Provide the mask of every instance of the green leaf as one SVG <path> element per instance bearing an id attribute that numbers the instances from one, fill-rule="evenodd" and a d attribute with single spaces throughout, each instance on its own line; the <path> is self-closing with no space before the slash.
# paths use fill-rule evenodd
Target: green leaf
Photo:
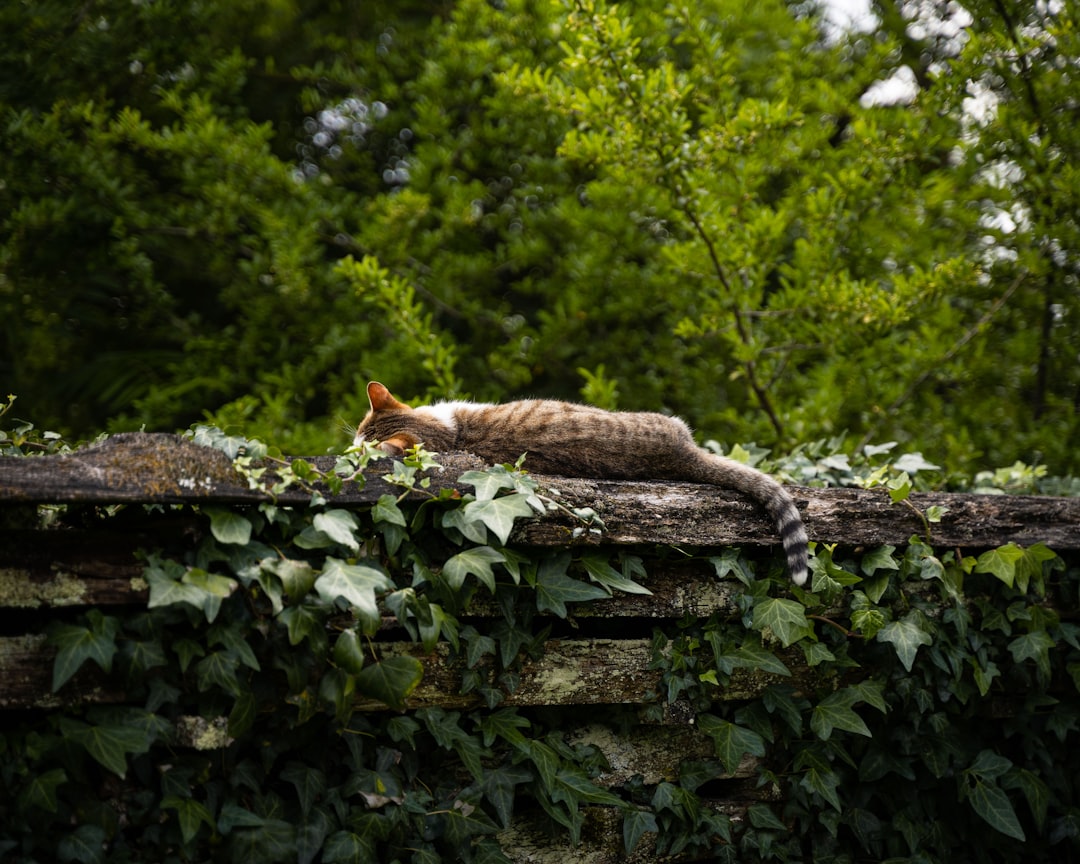
<path id="1" fill-rule="evenodd" d="M 766 598 L 759 601 L 754 608 L 752 625 L 753 629 L 761 631 L 768 629 L 781 641 L 785 648 L 798 640 L 813 634 L 813 628 L 805 613 L 805 608 L 796 601 L 780 598 Z"/>
<path id="2" fill-rule="evenodd" d="M 871 738 L 871 732 L 860 716 L 853 711 L 853 706 L 859 699 L 858 695 L 849 687 L 831 694 L 815 706 L 811 715 L 811 730 L 823 740 L 828 740 L 834 729 L 839 729 Z"/>
<path id="3" fill-rule="evenodd" d="M 323 624 L 324 618 L 320 611 L 308 604 L 286 607 L 278 617 L 280 621 L 286 625 L 290 643 L 294 646 L 298 645 L 305 639 L 310 639 L 314 648 L 327 640 Z"/>
<path id="4" fill-rule="evenodd" d="M 390 494 L 383 494 L 378 500 L 376 504 L 372 509 L 372 517 L 375 522 L 383 522 L 407 528 L 407 522 L 404 515 L 398 505 L 397 498 Z"/>
<path id="5" fill-rule="evenodd" d="M 772 652 L 765 648 L 757 641 L 747 640 L 738 649 L 733 656 L 737 666 L 756 669 L 765 672 L 781 676 L 788 677 L 792 674 L 789 668 Z"/>
<path id="6" fill-rule="evenodd" d="M 449 587 L 455 591 L 460 590 L 468 574 L 474 574 L 493 594 L 495 591 L 495 577 L 491 565 L 503 562 L 505 558 L 502 553 L 488 546 L 482 546 L 468 549 L 450 558 L 444 565 L 442 573 Z"/>
<path id="7" fill-rule="evenodd" d="M 106 833 L 103 827 L 93 824 L 84 824 L 76 827 L 73 831 L 62 834 L 57 845 L 57 856 L 60 862 L 76 861 L 85 864 L 97 864 L 104 861 L 106 838 Z"/>
<path id="8" fill-rule="evenodd" d="M 860 561 L 860 569 L 866 576 L 871 576 L 878 570 L 899 570 L 899 564 L 892 555 L 897 547 L 889 545 L 883 545 L 863 555 Z"/>
<path id="9" fill-rule="evenodd" d="M 62 716 L 59 721 L 61 731 L 64 737 L 82 746 L 92 758 L 108 770 L 122 778 L 126 775 L 127 764 L 126 760 L 127 754 L 139 754 L 147 752 L 152 742 L 145 731 L 128 725 L 116 724 L 91 725 Z"/>
<path id="10" fill-rule="evenodd" d="M 515 518 L 535 516 L 535 512 L 529 502 L 529 496 L 524 493 L 514 493 L 499 498 L 469 502 L 463 509 L 464 517 L 471 522 L 481 522 L 496 535 L 502 545 L 506 544 L 513 529 Z"/>
<path id="11" fill-rule="evenodd" d="M 787 832 L 789 828 L 779 819 L 768 805 L 762 804 L 753 804 L 746 810 L 753 828 Z"/>
<path id="12" fill-rule="evenodd" d="M 655 814 L 648 810 L 627 807 L 624 811 L 623 820 L 623 838 L 624 850 L 627 855 L 631 854 L 644 833 L 658 833 L 659 829 Z"/>
<path id="13" fill-rule="evenodd" d="M 531 781 L 533 777 L 532 772 L 521 766 L 500 766 L 484 771 L 481 783 L 483 794 L 494 810 L 499 822 L 503 828 L 509 827 L 512 815 L 516 786 Z"/>
<path id="14" fill-rule="evenodd" d="M 95 608 L 85 613 L 89 626 L 59 624 L 50 627 L 47 642 L 58 649 L 53 667 L 52 689 L 55 693 L 73 676 L 86 660 L 92 660 L 106 673 L 110 672 L 117 647 L 115 639 L 119 628 L 119 620 L 103 615 Z"/>
<path id="15" fill-rule="evenodd" d="M 1016 575 L 1016 564 L 1024 556 L 1024 550 L 1013 542 L 996 549 L 989 550 L 978 557 L 974 572 L 985 573 L 990 573 L 1010 587 L 1013 587 Z"/>
<path id="16" fill-rule="evenodd" d="M 482 716 L 480 722 L 480 728 L 484 736 L 484 745 L 490 747 L 494 742 L 496 738 L 500 738 L 523 752 L 528 752 L 528 740 L 521 730 L 529 728 L 531 724 L 527 718 L 520 716 L 515 708 L 506 708 Z"/>
<path id="17" fill-rule="evenodd" d="M 310 563 L 306 561 L 284 558 L 269 558 L 261 562 L 262 569 L 267 570 L 275 575 L 280 579 L 286 595 L 291 601 L 296 602 L 302 598 L 313 588 L 316 576 L 315 572 Z"/>
<path id="18" fill-rule="evenodd" d="M 218 508 L 209 508 L 205 507 L 201 510 L 210 517 L 211 525 L 211 533 L 218 542 L 225 544 L 245 545 L 250 542 L 253 527 L 250 520 L 231 510 Z"/>
<path id="19" fill-rule="evenodd" d="M 1035 822 L 1040 831 L 1044 828 L 1048 813 L 1049 804 L 1051 800 L 1051 791 L 1045 782 L 1035 773 L 1027 769 L 1017 769 L 1010 775 L 1008 785 L 1014 788 L 1019 788 L 1024 795 Z"/>
<path id="20" fill-rule="evenodd" d="M 337 543 L 355 551 L 359 551 L 359 544 L 354 535 L 359 527 L 356 518 L 351 512 L 341 509 L 333 509 L 316 515 L 313 520 L 313 527 Z"/>
<path id="21" fill-rule="evenodd" d="M 1050 651 L 1056 644 L 1052 637 L 1044 630 L 1037 630 L 1016 638 L 1008 644 L 1008 648 L 1015 662 L 1019 664 L 1027 660 L 1034 660 L 1036 664 L 1041 680 L 1045 681 L 1049 680 L 1051 674 Z"/>
<path id="22" fill-rule="evenodd" d="M 376 843 L 376 838 L 368 834 L 358 834 L 348 831 L 338 831 L 327 838 L 322 854 L 322 860 L 328 864 L 368 864 L 377 860 Z"/>
<path id="23" fill-rule="evenodd" d="M 585 568 L 591 579 L 611 591 L 617 590 L 626 593 L 649 595 L 653 594 L 647 588 L 628 578 L 611 566 L 605 554 L 600 553 L 582 556 L 581 563 Z"/>
<path id="24" fill-rule="evenodd" d="M 570 802 L 582 802 L 606 806 L 621 807 L 625 804 L 622 799 L 611 792 L 596 785 L 585 773 L 582 769 L 575 766 L 566 766 L 557 771 L 554 788 L 560 791 L 552 796 L 558 800 L 566 800 Z"/>
<path id="25" fill-rule="evenodd" d="M 465 471 L 459 477 L 459 482 L 474 486 L 476 501 L 486 501 L 494 499 L 498 492 L 504 489 L 514 489 L 516 485 L 514 477 L 503 469 L 499 468 L 495 468 L 482 471 Z"/>
<path id="26" fill-rule="evenodd" d="M 881 628 L 877 633 L 875 639 L 880 642 L 888 642 L 892 644 L 899 658 L 907 671 L 911 671 L 917 651 L 920 645 L 931 645 L 933 641 L 931 637 L 918 622 L 920 616 L 913 612 L 908 614 L 903 620 L 890 623 Z"/>
<path id="27" fill-rule="evenodd" d="M 200 600 L 198 605 L 203 611 L 208 622 L 213 622 L 216 618 L 221 605 L 221 601 L 231 595 L 237 586 L 237 582 L 227 577 L 212 573 L 196 568 L 192 568 L 186 572 L 182 578 L 182 582 L 194 588 L 199 592 Z"/>
<path id="28" fill-rule="evenodd" d="M 243 829 L 233 832 L 229 846 L 229 856 L 230 864 L 269 864 L 269 862 L 283 862 L 296 859 L 296 827 L 281 818 L 266 818 L 258 829 Z"/>
<path id="29" fill-rule="evenodd" d="M 357 615 L 366 633 L 373 634 L 381 621 L 376 598 L 376 592 L 393 590 L 393 583 L 383 571 L 367 564 L 352 565 L 332 557 L 327 557 L 322 571 L 315 581 L 315 590 L 324 601 L 333 604 L 339 597 L 344 598 Z"/>
<path id="30" fill-rule="evenodd" d="M 762 758 L 765 754 L 765 740 L 758 734 L 750 730 L 709 714 L 703 714 L 698 717 L 700 729 L 713 739 L 717 756 L 730 776 L 735 774 L 744 755 L 748 753 L 751 757 Z"/>
<path id="31" fill-rule="evenodd" d="M 574 602 L 588 602 L 593 600 L 606 598 L 610 595 L 600 587 L 573 579 L 565 575 L 565 571 L 569 564 L 569 555 L 559 555 L 544 561 L 538 569 L 536 581 L 537 610 L 541 612 L 550 612 L 561 618 L 565 618 L 567 614 L 566 604 Z"/>
<path id="32" fill-rule="evenodd" d="M 151 558 L 151 563 L 144 572 L 149 588 L 148 608 L 156 608 L 181 603 L 185 603 L 202 610 L 206 593 L 196 586 L 182 581 L 188 569 L 174 561 L 156 562 Z"/>
<path id="33" fill-rule="evenodd" d="M 182 837 L 185 844 L 192 842 L 197 835 L 201 825 L 206 824 L 213 830 L 215 826 L 212 816 L 206 806 L 192 798 L 186 798 L 175 796 L 166 796 L 161 800 L 161 809 L 171 809 L 176 811 L 181 830 Z"/>
<path id="34" fill-rule="evenodd" d="M 323 770 L 297 762 L 290 762 L 281 773 L 281 778 L 292 785 L 296 790 L 303 818 L 307 819 L 315 803 L 326 791 L 326 778 Z"/>
<path id="35" fill-rule="evenodd" d="M 55 814 L 58 809 L 58 801 L 56 790 L 68 780 L 66 772 L 59 768 L 54 768 L 35 775 L 30 778 L 22 793 L 26 804 Z"/>
<path id="36" fill-rule="evenodd" d="M 364 666 L 364 655 L 359 636 L 354 629 L 347 629 L 340 633 L 335 643 L 333 654 L 335 664 L 347 673 L 358 674 Z"/>
<path id="37" fill-rule="evenodd" d="M 1026 837 L 1017 817 L 1014 809 L 1006 794 L 995 783 L 976 780 L 972 788 L 967 789 L 967 797 L 976 813 L 997 831 L 1021 841 L 1025 841 Z"/>
<path id="38" fill-rule="evenodd" d="M 368 664 L 356 677 L 357 690 L 365 695 L 379 700 L 397 710 L 404 710 L 406 699 L 419 683 L 423 675 L 423 666 L 417 659 L 405 655 L 388 658 L 376 663 Z"/>
<path id="39" fill-rule="evenodd" d="M 265 823 L 265 818 L 255 814 L 232 801 L 226 801 L 222 806 L 218 817 L 217 828 L 222 834 L 227 835 L 236 827 L 250 827 L 259 828 Z"/>

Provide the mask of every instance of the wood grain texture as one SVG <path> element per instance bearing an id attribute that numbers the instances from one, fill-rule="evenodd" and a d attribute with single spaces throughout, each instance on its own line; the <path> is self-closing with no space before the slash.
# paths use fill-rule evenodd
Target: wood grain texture
<path id="1" fill-rule="evenodd" d="M 0 460 L 0 503 L 156 503 L 259 502 L 270 497 L 236 473 L 225 454 L 170 434 L 125 433 L 69 455 Z M 608 527 L 602 536 L 571 537 L 575 524 L 565 515 L 548 514 L 519 522 L 511 542 L 534 546 L 674 544 L 708 548 L 731 545 L 774 545 L 778 540 L 768 516 L 740 492 L 690 483 L 599 481 L 536 475 L 544 490 L 555 490 L 568 506 L 594 508 Z M 1015 542 L 1025 546 L 1039 541 L 1056 550 L 1080 549 L 1080 499 L 1039 496 L 1003 496 L 915 492 L 909 502 L 923 512 L 934 504 L 948 509 L 941 522 L 932 526 L 934 544 L 945 547 L 984 548 Z M 892 503 L 884 491 L 790 487 L 812 540 L 850 545 L 906 544 L 911 536 L 924 533 L 923 523 L 908 505 Z M 371 503 L 389 491 L 400 492 L 380 478 L 388 468 L 378 462 L 368 470 L 366 485 L 351 484 L 333 500 L 336 506 Z M 484 465 L 469 454 L 441 454 L 442 470 L 431 473 L 431 488 L 471 489 L 458 481 L 461 473 Z M 301 505 L 311 500 L 308 492 L 294 488 L 279 496 L 279 503 Z M 332 468 L 335 457 L 310 458 L 322 471 Z"/>

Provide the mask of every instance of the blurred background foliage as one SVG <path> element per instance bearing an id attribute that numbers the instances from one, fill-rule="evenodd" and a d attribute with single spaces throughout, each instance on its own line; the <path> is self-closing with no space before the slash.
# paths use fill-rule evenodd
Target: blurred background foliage
<path id="1" fill-rule="evenodd" d="M 1080 45 L 1075 4 L 1010 0 L 874 0 L 872 26 L 841 31 L 815 2 L 715 0 L 683 5 L 641 0 L 613 7 L 598 1 L 205 0 L 4 3 L 0 30 L 0 388 L 19 395 L 16 414 L 74 437 L 137 427 L 172 430 L 203 419 L 301 454 L 342 446 L 364 410 L 363 383 L 376 377 L 405 399 L 556 397 L 682 414 L 704 436 L 780 448 L 840 435 L 851 445 L 896 439 L 955 470 L 1044 461 L 1056 473 L 1076 472 L 1080 421 L 1079 163 Z"/>

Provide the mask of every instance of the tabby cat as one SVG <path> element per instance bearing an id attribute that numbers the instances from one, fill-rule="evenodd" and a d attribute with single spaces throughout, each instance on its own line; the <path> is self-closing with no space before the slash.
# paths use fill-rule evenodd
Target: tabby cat
<path id="1" fill-rule="evenodd" d="M 630 480 L 659 479 L 707 483 L 744 492 L 766 508 L 778 527 L 792 581 L 801 586 L 807 579 L 807 536 L 799 513 L 787 491 L 772 478 L 744 464 L 712 454 L 697 447 L 686 424 L 680 419 L 655 413 L 610 412 L 590 406 L 551 400 L 526 400 L 500 404 L 485 404 L 459 401 L 443 402 L 414 409 L 396 400 L 384 385 L 373 381 L 366 387 L 371 407 L 356 431 L 355 442 L 378 441 L 381 449 L 396 456 L 420 442 L 430 451 L 467 451 L 493 464 L 513 463 L 525 452 L 525 467 L 537 473 L 597 479 Z"/>

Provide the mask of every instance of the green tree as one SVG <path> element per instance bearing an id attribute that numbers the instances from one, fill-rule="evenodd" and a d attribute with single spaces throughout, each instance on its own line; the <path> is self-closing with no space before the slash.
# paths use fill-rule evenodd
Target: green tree
<path id="1" fill-rule="evenodd" d="M 77 16 L 61 5 L 5 8 L 1 22 L 0 313 L 5 340 L 0 375 L 33 420 L 83 435 L 106 427 L 176 428 L 202 416 L 297 449 L 321 450 L 364 410 L 364 379 L 381 378 L 403 397 L 585 395 L 622 407 L 677 411 L 705 436 L 783 446 L 839 434 L 855 442 L 896 438 L 955 466 L 1045 459 L 1059 472 L 1074 469 L 1077 412 L 1075 136 L 1066 118 L 1075 85 L 1067 71 L 1077 54 L 1071 8 L 1002 3 L 920 4 L 878 2 L 876 33 L 832 33 L 808 4 L 710 1 L 685 8 L 654 0 L 617 8 L 592 0 L 425 3 L 124 4 L 101 0 Z M 905 74 L 915 82 L 913 97 L 898 105 L 873 99 L 877 83 Z"/>

